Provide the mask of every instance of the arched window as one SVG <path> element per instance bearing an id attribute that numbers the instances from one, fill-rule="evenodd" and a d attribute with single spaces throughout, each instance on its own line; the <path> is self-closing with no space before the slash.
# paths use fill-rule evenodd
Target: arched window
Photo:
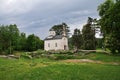
<path id="1" fill-rule="evenodd" d="M 57 43 L 55 43 L 55 47 L 57 47 Z"/>
<path id="2" fill-rule="evenodd" d="M 48 43 L 48 47 L 50 47 L 50 43 Z"/>

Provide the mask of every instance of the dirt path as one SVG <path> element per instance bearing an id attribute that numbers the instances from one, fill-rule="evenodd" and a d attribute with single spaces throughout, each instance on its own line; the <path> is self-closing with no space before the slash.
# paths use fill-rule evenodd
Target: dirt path
<path id="1" fill-rule="evenodd" d="M 109 64 L 116 65 L 120 65 L 120 63 L 116 62 L 106 62 L 93 60 L 87 59 L 70 59 L 66 60 L 62 60 L 63 62 L 74 63 L 90 63 L 103 64 Z"/>

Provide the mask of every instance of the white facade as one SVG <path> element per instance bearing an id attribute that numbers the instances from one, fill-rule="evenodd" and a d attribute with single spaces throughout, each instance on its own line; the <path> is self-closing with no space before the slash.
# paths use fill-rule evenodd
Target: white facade
<path id="1" fill-rule="evenodd" d="M 55 31 L 51 31 L 50 30 L 49 35 L 44 41 L 44 50 L 48 51 L 51 50 L 68 50 L 69 49 L 68 46 L 68 40 L 66 36 L 64 35 L 55 35 Z"/>
<path id="2" fill-rule="evenodd" d="M 66 37 L 64 37 L 61 39 L 49 40 L 45 40 L 44 44 L 44 48 L 46 51 L 51 50 L 68 50 L 68 41 Z"/>

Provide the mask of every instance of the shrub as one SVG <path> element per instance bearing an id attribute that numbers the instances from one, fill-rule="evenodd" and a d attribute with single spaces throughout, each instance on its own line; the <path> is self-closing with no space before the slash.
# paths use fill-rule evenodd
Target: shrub
<path id="1" fill-rule="evenodd" d="M 49 52 L 39 49 L 38 50 L 34 52 L 38 55 L 44 54 L 47 54 Z"/>
<path id="2" fill-rule="evenodd" d="M 73 55 L 63 54 L 56 54 L 54 55 L 56 60 L 60 60 L 71 59 L 75 59 L 77 57 Z"/>
<path id="3" fill-rule="evenodd" d="M 20 57 L 27 59 L 32 59 L 31 55 L 27 54 L 22 54 Z"/>
<path id="4" fill-rule="evenodd" d="M 66 54 L 71 55 L 73 55 L 75 53 L 68 51 L 67 50 Z"/>

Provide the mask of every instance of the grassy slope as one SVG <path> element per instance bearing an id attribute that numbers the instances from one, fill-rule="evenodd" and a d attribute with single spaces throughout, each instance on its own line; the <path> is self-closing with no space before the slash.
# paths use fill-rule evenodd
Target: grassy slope
<path id="1" fill-rule="evenodd" d="M 54 54 L 55 58 L 56 56 L 58 60 L 69 59 L 88 59 L 100 61 L 107 62 L 116 62 L 120 63 L 120 55 L 110 55 L 99 52 L 91 52 L 93 53 L 89 53 L 86 55 L 82 55 L 85 53 L 77 53 L 76 55 L 72 55 L 58 54 Z"/>
<path id="2" fill-rule="evenodd" d="M 98 60 L 106 62 L 120 62 L 120 54 L 119 56 L 115 55 L 111 55 L 105 54 L 98 52 L 96 53 L 91 53 L 80 58 L 90 59 L 94 60 Z"/>
<path id="3" fill-rule="evenodd" d="M 84 63 L 66 63 L 64 62 L 54 61 L 46 59 L 30 59 L 32 60 L 26 59 L 21 59 L 17 60 L 11 59 L 6 59 L 0 58 L 0 80 L 120 80 L 119 71 L 120 73 L 120 66 L 118 65 L 112 65 L 102 64 Z M 98 61 L 98 58 L 95 59 L 95 55 L 94 57 L 95 61 L 97 59 Z M 97 56 L 101 57 L 100 56 L 101 54 Z M 94 58 L 92 57 L 87 57 L 90 58 Z M 109 61 L 112 59 L 108 60 Z"/>

